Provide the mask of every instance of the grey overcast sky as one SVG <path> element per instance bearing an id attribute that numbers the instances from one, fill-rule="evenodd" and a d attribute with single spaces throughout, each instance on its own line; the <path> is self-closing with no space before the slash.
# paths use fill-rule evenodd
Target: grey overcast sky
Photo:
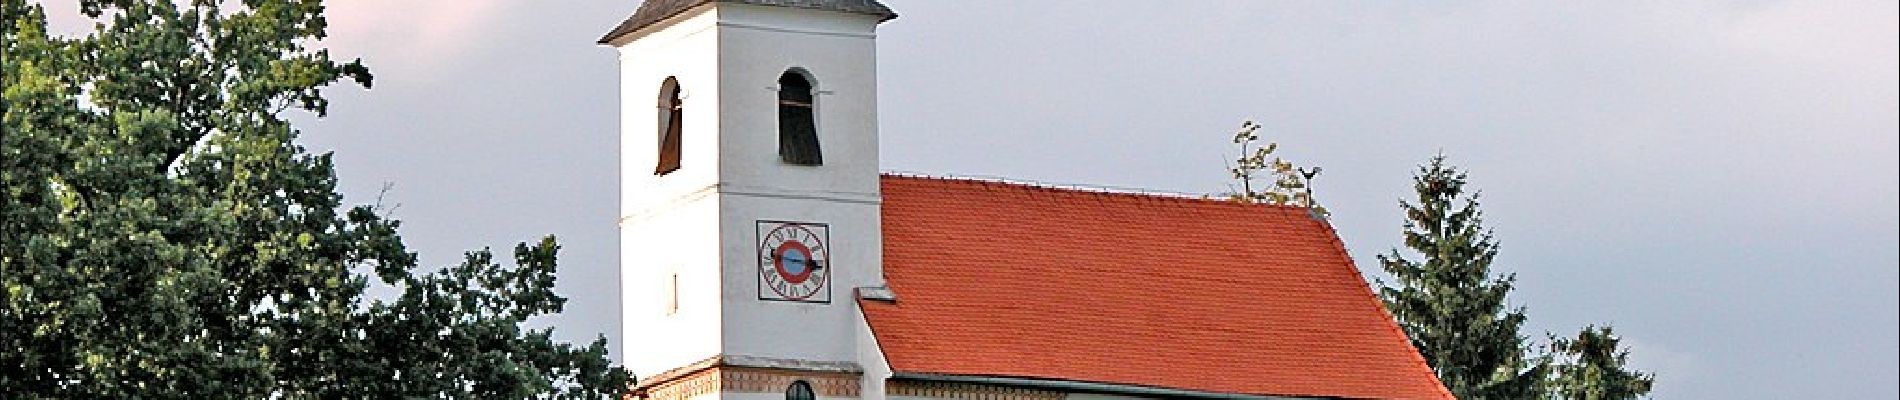
<path id="1" fill-rule="evenodd" d="M 1244 119 L 1256 119 L 1289 159 L 1325 167 L 1317 191 L 1363 272 L 1378 277 L 1374 255 L 1399 244 L 1399 199 L 1407 196 L 1413 167 L 1440 150 L 1468 169 L 1502 245 L 1498 269 L 1519 274 L 1513 302 L 1528 307 L 1531 335 L 1571 333 L 1586 323 L 1611 323 L 1633 348 L 1633 364 L 1658 373 L 1657 398 L 1899 398 L 1900 238 L 1900 32 L 1895 1 L 1325 2 L 949 1 L 885 0 L 902 15 L 879 29 L 880 117 L 884 169 L 1201 193 L 1225 191 L 1230 132 Z M 406 237 L 431 266 L 455 262 L 460 251 L 558 234 L 564 243 L 560 288 L 572 299 L 568 313 L 548 320 L 567 338 L 617 337 L 617 60 L 593 40 L 632 12 L 639 1 L 332 0 L 330 47 L 341 57 L 363 57 L 377 75 L 375 90 L 333 89 L 331 117 L 303 124 L 307 145 L 335 153 L 348 200 L 369 203 L 386 181 Z M 69 33 L 80 26 L 72 0 L 50 1 L 57 25 Z"/>

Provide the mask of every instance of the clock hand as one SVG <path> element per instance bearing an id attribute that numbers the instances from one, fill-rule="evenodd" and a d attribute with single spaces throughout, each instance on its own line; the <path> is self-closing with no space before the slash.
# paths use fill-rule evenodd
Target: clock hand
<path id="1" fill-rule="evenodd" d="M 820 262 L 819 260 L 807 258 L 803 260 L 807 267 L 811 269 L 820 269 L 825 267 L 824 263 Z M 787 257 L 777 254 L 773 254 L 770 258 L 774 261 L 784 261 Z"/>

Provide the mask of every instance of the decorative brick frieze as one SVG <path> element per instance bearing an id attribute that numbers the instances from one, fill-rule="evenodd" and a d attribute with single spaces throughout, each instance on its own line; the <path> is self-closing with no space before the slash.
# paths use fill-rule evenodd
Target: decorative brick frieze
<path id="1" fill-rule="evenodd" d="M 715 368 L 709 368 L 681 376 L 669 381 L 655 384 L 636 390 L 630 399 L 635 400 L 655 399 L 660 400 L 684 400 L 703 394 L 713 393 L 719 391 L 719 371 Z"/>
<path id="2" fill-rule="evenodd" d="M 720 367 L 721 390 L 731 392 L 769 393 L 784 392 L 794 381 L 803 380 L 809 383 L 817 395 L 827 397 L 859 397 L 860 391 L 859 374 L 853 373 L 803 371 L 741 367 Z"/>
<path id="3" fill-rule="evenodd" d="M 899 380 L 887 381 L 886 388 L 887 394 L 891 397 L 921 397 L 939 399 L 1004 400 L 1060 400 L 1065 398 L 1065 393 L 1060 392 L 1004 386 L 967 383 Z"/>
<path id="4" fill-rule="evenodd" d="M 803 380 L 811 385 L 815 394 L 825 397 L 860 397 L 860 373 L 851 371 L 818 371 L 732 365 L 716 360 L 694 364 L 697 369 L 670 371 L 653 379 L 640 382 L 628 400 L 685 400 L 699 395 L 724 392 L 737 393 L 782 393 L 795 381 Z"/>

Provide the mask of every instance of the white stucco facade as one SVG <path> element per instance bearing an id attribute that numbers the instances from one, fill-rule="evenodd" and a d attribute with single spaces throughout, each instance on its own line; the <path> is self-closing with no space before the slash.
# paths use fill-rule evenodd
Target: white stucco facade
<path id="1" fill-rule="evenodd" d="M 882 286 L 875 59 L 878 16 L 807 9 L 712 2 L 613 40 L 621 70 L 621 253 L 624 342 L 621 361 L 639 377 L 654 377 L 712 359 L 740 359 L 786 366 L 815 365 L 820 372 L 888 371 L 858 308 L 855 287 Z M 788 221 L 824 224 L 828 229 L 829 266 L 828 302 L 761 300 L 759 221 Z M 816 94 L 813 107 L 824 163 L 816 166 L 786 164 L 779 159 L 778 78 L 793 69 L 810 78 Z M 659 156 L 661 83 L 670 76 L 678 80 L 683 107 L 680 169 L 662 176 L 653 174 Z M 783 394 L 722 392 L 689 398 L 783 398 Z M 880 389 L 860 391 L 870 398 L 884 398 Z"/>
<path id="2" fill-rule="evenodd" d="M 621 75 L 621 258 L 623 333 L 622 362 L 638 376 L 647 376 L 719 353 L 721 333 L 717 328 L 722 314 L 718 288 L 723 277 L 718 269 L 720 242 L 716 185 L 718 180 L 717 145 L 719 116 L 715 16 L 710 13 L 671 23 L 619 48 Z M 658 159 L 657 109 L 661 82 L 669 75 L 679 80 L 685 105 L 682 168 L 663 177 L 652 172 Z"/>

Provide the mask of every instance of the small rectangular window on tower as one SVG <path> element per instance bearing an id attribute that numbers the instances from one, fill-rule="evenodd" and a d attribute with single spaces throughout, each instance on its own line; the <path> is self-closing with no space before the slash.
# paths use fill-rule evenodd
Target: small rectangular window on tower
<path id="1" fill-rule="evenodd" d="M 677 314 L 679 306 L 678 285 L 678 273 L 671 273 L 667 280 L 663 291 L 664 299 L 664 314 L 670 316 Z"/>

